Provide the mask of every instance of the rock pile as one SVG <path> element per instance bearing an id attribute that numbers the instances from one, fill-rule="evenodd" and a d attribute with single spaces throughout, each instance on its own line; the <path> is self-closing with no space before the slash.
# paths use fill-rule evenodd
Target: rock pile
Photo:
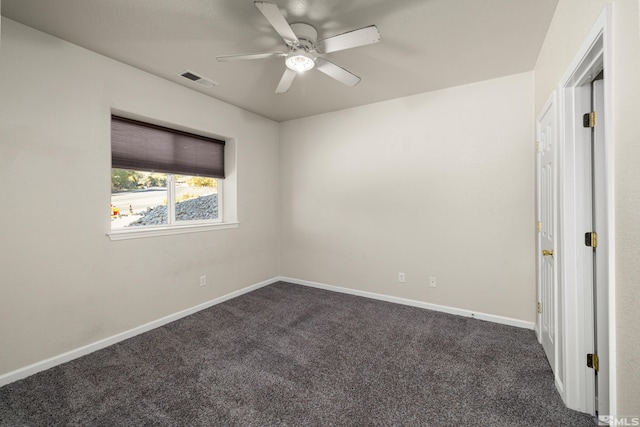
<path id="1" fill-rule="evenodd" d="M 181 221 L 197 220 L 214 219 L 218 218 L 218 195 L 216 193 L 209 195 L 200 197 L 179 202 L 176 205 L 176 220 Z M 129 227 L 134 226 L 145 226 L 167 224 L 167 209 L 165 205 L 159 205 L 153 208 L 148 208 L 146 212 L 141 213 L 142 217 L 128 225 Z"/>

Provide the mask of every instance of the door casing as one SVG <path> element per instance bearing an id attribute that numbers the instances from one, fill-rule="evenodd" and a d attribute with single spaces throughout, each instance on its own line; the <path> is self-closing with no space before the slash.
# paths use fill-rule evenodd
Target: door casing
<path id="1" fill-rule="evenodd" d="M 609 332 L 609 349 L 615 349 L 615 272 L 613 268 L 615 253 L 614 241 L 613 166 L 613 140 L 611 120 L 613 114 L 611 98 L 611 38 L 609 32 L 610 27 L 611 5 L 607 4 L 600 15 L 565 76 L 561 81 L 558 91 L 559 121 L 559 211 L 558 258 L 559 285 L 564 295 L 562 303 L 563 344 L 564 389 L 561 394 L 568 407 L 585 412 L 594 413 L 594 390 L 592 374 L 586 367 L 586 355 L 593 346 L 593 320 L 591 288 L 584 283 L 589 280 L 588 266 L 583 255 L 584 241 L 579 237 L 591 229 L 590 216 L 585 215 L 584 209 L 590 202 L 583 193 L 584 181 L 590 176 L 586 171 L 590 158 L 585 151 L 590 148 L 590 133 L 583 128 L 580 119 L 584 113 L 590 111 L 590 89 L 588 84 L 598 72 L 604 69 L 605 139 L 602 183 L 605 193 L 606 227 L 598 233 L 606 240 L 608 251 L 606 255 L 607 275 L 608 314 L 599 319 Z M 608 364 L 610 414 L 601 414 L 616 416 L 615 375 L 615 358 L 613 352 Z"/>

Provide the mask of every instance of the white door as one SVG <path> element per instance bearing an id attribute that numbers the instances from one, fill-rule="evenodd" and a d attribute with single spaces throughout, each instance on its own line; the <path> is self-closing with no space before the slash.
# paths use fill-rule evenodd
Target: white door
<path id="1" fill-rule="evenodd" d="M 539 327 L 542 344 L 552 369 L 556 372 L 556 277 L 554 257 L 555 246 L 556 208 L 556 134 L 555 103 L 551 102 L 541 115 L 537 122 L 538 145 L 537 177 L 538 185 L 538 253 L 539 301 L 538 310 L 540 315 L 539 320 Z"/>

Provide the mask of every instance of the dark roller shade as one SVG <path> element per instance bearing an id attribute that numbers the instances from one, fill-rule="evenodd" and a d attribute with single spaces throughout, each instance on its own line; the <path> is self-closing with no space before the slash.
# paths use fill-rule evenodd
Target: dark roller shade
<path id="1" fill-rule="evenodd" d="M 224 163 L 224 141 L 214 139 L 120 117 L 112 116 L 111 127 L 112 168 L 126 169 L 203 176 L 221 178 L 225 178 Z"/>

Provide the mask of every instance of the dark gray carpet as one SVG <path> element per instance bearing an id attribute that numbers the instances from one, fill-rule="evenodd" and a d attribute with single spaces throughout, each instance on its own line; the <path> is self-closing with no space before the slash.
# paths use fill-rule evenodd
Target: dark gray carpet
<path id="1" fill-rule="evenodd" d="M 566 409 L 554 388 L 551 371 L 533 331 L 284 283 L 276 283 L 76 360 L 0 388 L 0 426 L 140 426 L 147 425 L 170 426 L 343 426 L 593 426 L 590 416 Z"/>

